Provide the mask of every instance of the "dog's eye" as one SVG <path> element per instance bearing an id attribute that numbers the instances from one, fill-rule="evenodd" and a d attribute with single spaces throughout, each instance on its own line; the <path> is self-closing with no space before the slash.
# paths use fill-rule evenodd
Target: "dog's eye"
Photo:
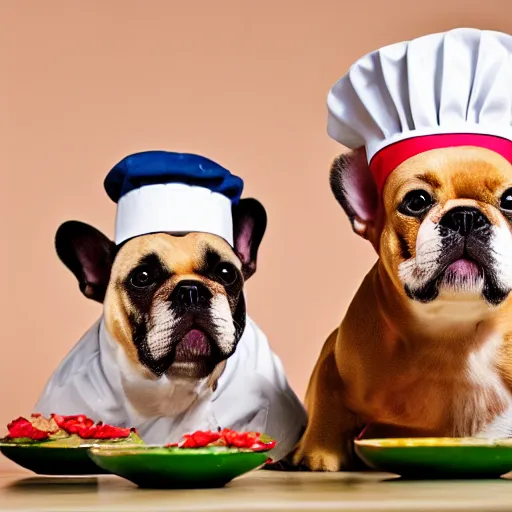
<path id="1" fill-rule="evenodd" d="M 223 284 L 228 285 L 232 285 L 237 281 L 238 277 L 238 273 L 235 267 L 228 263 L 219 263 L 215 269 L 215 275 Z"/>
<path id="2" fill-rule="evenodd" d="M 130 283 L 136 288 L 144 288 L 149 286 L 155 282 L 155 274 L 148 269 L 140 269 L 135 271 L 130 278 Z"/>
<path id="3" fill-rule="evenodd" d="M 500 204 L 501 209 L 509 211 L 512 211 L 512 188 L 510 188 L 505 191 L 501 197 Z"/>
<path id="4" fill-rule="evenodd" d="M 432 205 L 434 201 L 430 194 L 423 190 L 414 190 L 407 193 L 400 205 L 398 209 L 402 213 L 411 216 L 416 216 L 422 213 Z"/>

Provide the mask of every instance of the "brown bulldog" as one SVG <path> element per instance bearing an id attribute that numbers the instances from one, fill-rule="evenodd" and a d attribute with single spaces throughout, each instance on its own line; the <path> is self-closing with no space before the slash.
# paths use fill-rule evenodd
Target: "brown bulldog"
<path id="1" fill-rule="evenodd" d="M 333 471 L 353 467 L 352 441 L 366 426 L 366 437 L 442 436 L 508 436 L 512 430 L 512 299 L 512 165 L 498 154 L 483 148 L 461 147 L 431 150 L 408 159 L 390 174 L 379 202 L 376 188 L 369 170 L 363 149 L 336 158 L 331 170 L 331 188 L 351 222 L 355 232 L 370 241 L 380 257 L 362 283 L 341 324 L 326 340 L 310 381 L 306 399 L 309 424 L 295 454 L 294 462 L 315 470 Z"/>

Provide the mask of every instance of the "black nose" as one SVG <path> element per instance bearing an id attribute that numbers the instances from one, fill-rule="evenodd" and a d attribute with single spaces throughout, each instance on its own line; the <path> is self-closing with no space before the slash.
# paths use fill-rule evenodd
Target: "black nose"
<path id="1" fill-rule="evenodd" d="M 195 306 L 201 301 L 205 301 L 210 299 L 212 295 L 208 288 L 200 282 L 196 281 L 181 281 L 175 288 L 171 295 L 171 301 L 177 305 L 186 307 Z"/>
<path id="2" fill-rule="evenodd" d="M 479 209 L 471 207 L 455 207 L 447 212 L 442 218 L 439 225 L 444 227 L 463 236 L 468 236 L 473 231 L 490 225 L 490 221 Z"/>

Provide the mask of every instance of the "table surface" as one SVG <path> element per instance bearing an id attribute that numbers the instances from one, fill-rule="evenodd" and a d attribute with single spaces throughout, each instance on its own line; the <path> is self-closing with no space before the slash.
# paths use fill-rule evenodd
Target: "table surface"
<path id="1" fill-rule="evenodd" d="M 140 489 L 129 482 L 115 476 L 58 478 L 34 476 L 30 473 L 0 474 L 0 511 L 46 511 L 50 512 L 117 511 L 157 512 L 178 511 L 234 511 L 238 512 L 275 511 L 320 511 L 324 510 L 365 511 L 487 511 L 512 511 L 512 480 L 466 481 L 401 481 L 389 475 L 374 473 L 290 473 L 270 471 L 258 471 L 238 478 L 222 489 L 185 491 Z"/>

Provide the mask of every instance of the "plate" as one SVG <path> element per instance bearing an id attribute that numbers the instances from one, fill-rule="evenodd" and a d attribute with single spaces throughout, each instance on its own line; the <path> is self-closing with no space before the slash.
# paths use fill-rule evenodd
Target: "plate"
<path id="1" fill-rule="evenodd" d="M 40 475 L 86 475 L 105 474 L 104 470 L 95 465 L 88 455 L 89 448 L 96 446 L 120 446 L 116 443 L 122 443 L 123 446 L 138 446 L 142 441 L 135 433 L 131 433 L 129 438 L 106 440 L 85 440 L 75 435 L 58 439 L 39 441 L 22 440 L 10 441 L 0 440 L 0 452 L 12 461 L 19 465 Z"/>
<path id="2" fill-rule="evenodd" d="M 89 449 L 89 456 L 101 468 L 131 481 L 142 488 L 165 488 L 170 489 L 223 487 L 233 479 L 241 475 L 264 465 L 268 458 L 267 452 L 255 452 L 223 447 L 191 448 L 170 448 L 162 446 L 142 445 L 134 447 L 97 446 Z"/>
<path id="3" fill-rule="evenodd" d="M 88 455 L 88 450 L 92 445 L 83 445 L 79 447 L 60 447 L 44 446 L 44 443 L 30 443 L 24 444 L 0 443 L 0 452 L 6 457 L 17 464 L 40 475 L 49 475 L 56 476 L 71 475 L 87 475 L 104 474 L 108 472 L 95 465 Z"/>
<path id="4" fill-rule="evenodd" d="M 497 478 L 512 471 L 512 439 L 450 438 L 418 438 L 410 439 L 378 439 L 356 440 L 355 444 L 356 454 L 369 466 L 380 471 L 394 473 L 406 478 L 425 478 L 434 479 L 457 478 Z"/>

